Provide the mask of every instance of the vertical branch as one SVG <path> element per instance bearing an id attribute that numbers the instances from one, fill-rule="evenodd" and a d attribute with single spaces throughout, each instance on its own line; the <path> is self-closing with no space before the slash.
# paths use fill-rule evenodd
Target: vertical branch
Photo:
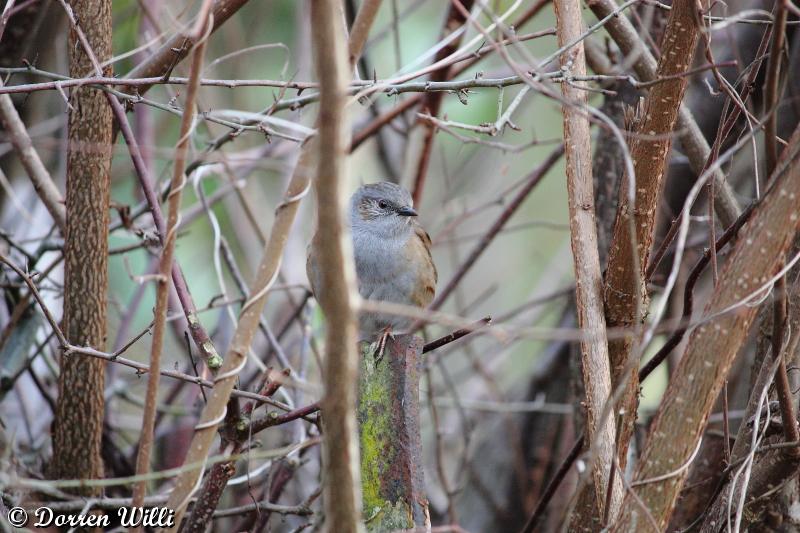
<path id="1" fill-rule="evenodd" d="M 350 70 L 355 69 L 357 60 L 360 56 L 367 39 L 368 35 L 381 4 L 383 0 L 365 0 L 360 8 L 352 25 L 348 46 L 348 55 Z M 371 75 L 368 73 L 363 73 L 367 76 Z"/>
<path id="2" fill-rule="evenodd" d="M 149 472 L 158 394 L 160 362 L 165 332 L 170 283 L 177 233 L 177 229 L 182 193 L 186 180 L 185 171 L 186 157 L 195 116 L 195 102 L 198 90 L 207 38 L 200 38 L 204 34 L 207 23 L 211 0 L 205 0 L 201 8 L 197 24 L 193 33 L 199 41 L 194 50 L 190 70 L 189 81 L 180 129 L 180 135 L 175 151 L 175 157 L 168 201 L 168 217 L 158 269 L 154 324 L 148 380 L 143 417 L 143 423 L 136 463 L 136 474 L 141 475 Z M 134 485 L 133 494 L 133 507 L 139 507 L 143 505 L 146 492 L 146 481 L 142 480 Z"/>
<path id="3" fill-rule="evenodd" d="M 605 28 L 624 54 L 629 60 L 635 58 L 633 69 L 641 82 L 652 82 L 658 79 L 657 62 L 626 15 L 618 12 L 618 6 L 614 0 L 586 0 L 587 5 L 600 20 L 614 14 L 608 21 Z M 678 119 L 678 135 L 692 170 L 699 176 L 704 170 L 711 154 L 711 149 L 687 106 L 681 104 Z M 714 208 L 723 225 L 727 227 L 734 223 L 741 211 L 732 189 L 721 170 L 717 169 L 713 175 L 715 195 Z M 601 74 L 606 72 L 595 72 Z"/>
<path id="4" fill-rule="evenodd" d="M 284 249 L 301 200 L 307 195 L 311 184 L 310 176 L 313 156 L 317 149 L 318 139 L 313 137 L 302 146 L 300 156 L 289 183 L 283 201 L 278 205 L 269 238 L 266 243 L 249 296 L 240 313 L 237 327 L 222 366 L 214 381 L 214 387 L 205 407 L 184 461 L 184 465 L 202 464 L 207 458 L 218 425 L 224 420 L 227 403 L 239 372 L 244 366 L 248 351 L 258 327 L 261 313 L 266 302 L 268 291 L 277 278 Z M 176 511 L 176 526 L 170 530 L 176 530 L 186 510 L 186 506 L 199 485 L 203 468 L 194 467 L 187 469 L 179 475 L 166 506 Z M 218 3 L 211 14 L 216 17 Z M 244 0 L 234 0 L 241 4 Z M 320 114 L 324 111 L 321 105 Z"/>
<path id="5" fill-rule="evenodd" d="M 660 194 L 673 132 L 688 81 L 684 73 L 690 69 L 699 34 L 698 7 L 694 0 L 677 0 L 673 3 L 662 43 L 662 54 L 655 77 L 666 80 L 652 87 L 645 100 L 641 119 L 635 133 L 641 137 L 633 140 L 631 151 L 636 176 L 625 176 L 620 193 L 620 202 L 615 223 L 609 258 L 604 295 L 608 327 L 632 329 L 632 333 L 624 338 L 611 341 L 609 345 L 613 385 L 625 387 L 618 408 L 625 411 L 619 450 L 619 463 L 623 469 L 626 462 L 627 450 L 636 416 L 638 387 L 637 362 L 631 359 L 637 355 L 635 330 L 640 326 L 647 300 L 643 268 L 647 263 L 653 236 L 657 203 Z"/>
<path id="6" fill-rule="evenodd" d="M 112 125 L 111 110 L 102 91 L 82 86 L 71 91 L 68 129 L 69 147 L 67 167 L 64 300 L 63 330 L 72 345 L 104 348 L 106 333 L 106 305 L 108 278 L 108 238 Z M 104 384 L 105 362 L 99 359 L 62 355 L 59 379 L 59 393 L 53 429 L 53 452 L 52 474 L 59 478 L 101 478 L 104 472 L 100 451 L 104 410 Z M 69 40 L 71 77 L 80 78 L 92 72 L 91 48 L 103 62 L 112 56 L 112 9 L 110 0 L 77 0 L 72 3 L 76 14 L 84 24 L 86 49 L 76 26 L 71 29 Z M 98 493 L 97 488 L 84 490 L 87 494 Z M 111 75 L 110 66 L 104 75 Z"/>
<path id="7" fill-rule="evenodd" d="M 616 516 L 622 496 L 622 487 L 618 476 L 615 481 L 611 474 L 614 462 L 616 433 L 613 416 L 602 416 L 611 395 L 611 381 L 605 319 L 602 302 L 602 280 L 597 241 L 594 206 L 594 187 L 592 177 L 590 126 L 586 109 L 588 104 L 587 93 L 582 83 L 560 85 L 566 102 L 562 105 L 571 243 L 575 274 L 578 323 L 584 335 L 581 345 L 582 368 L 586 395 L 586 443 L 598 453 L 592 467 L 592 478 L 595 500 L 600 515 Z M 556 0 L 554 4 L 557 21 L 558 45 L 562 47 L 580 37 L 584 30 L 579 0 Z M 562 68 L 569 69 L 572 76 L 586 76 L 586 64 L 583 43 L 581 42 L 562 53 Z M 612 484 L 607 503 L 605 498 L 610 483 Z"/>
<path id="8" fill-rule="evenodd" d="M 787 6 L 787 0 L 777 0 L 775 16 L 771 38 L 770 52 L 764 89 L 764 96 L 766 116 L 764 129 L 765 143 L 766 177 L 769 178 L 777 163 L 778 159 L 777 127 L 780 92 L 780 77 L 782 56 L 786 32 L 786 25 L 788 13 Z"/>
<path id="9" fill-rule="evenodd" d="M 758 308 L 747 303 L 757 297 L 779 272 L 783 257 L 790 245 L 800 222 L 798 199 L 800 195 L 800 128 L 798 128 L 784 151 L 784 164 L 774 182 L 741 231 L 741 236 L 721 272 L 716 286 L 704 314 L 708 319 L 694 330 L 681 360 L 671 379 L 653 423 L 634 477 L 633 487 L 637 497 L 626 497 L 620 518 L 612 531 L 629 531 L 635 522 L 640 525 L 649 523 L 636 499 L 641 501 L 661 529 L 666 526 L 688 471 L 688 465 L 696 449 L 708 417 L 736 354 L 742 345 Z"/>
<path id="10" fill-rule="evenodd" d="M 343 217 L 346 205 L 346 149 L 349 143 L 345 110 L 348 75 L 346 43 L 336 21 L 340 15 L 338 0 L 314 0 L 311 5 L 312 42 L 320 86 L 320 108 L 318 120 L 318 155 L 315 188 L 318 215 L 317 246 L 322 275 L 321 283 L 325 290 L 325 298 L 320 300 L 327 319 L 327 328 L 323 375 L 324 393 L 322 404 L 325 436 L 323 449 L 324 487 L 323 491 L 327 526 L 329 531 L 348 533 L 359 531 L 361 510 L 359 460 L 355 410 L 359 355 L 356 349 L 355 301 L 357 297 L 351 238 Z"/>
<path id="11" fill-rule="evenodd" d="M 777 123 L 781 92 L 780 87 L 780 79 L 782 55 L 785 39 L 788 10 L 786 0 L 777 0 L 776 6 L 775 22 L 773 26 L 771 45 L 764 94 L 767 110 L 764 134 L 765 138 L 766 166 L 766 174 L 769 179 L 777 166 L 778 152 Z M 778 368 L 775 379 L 778 398 L 780 405 L 785 440 L 792 442 L 800 440 L 793 398 L 787 372 L 786 359 L 783 349 L 786 334 L 788 301 L 786 276 L 782 276 L 775 284 L 773 298 L 772 359 L 778 361 Z M 800 448 L 794 448 L 789 452 L 796 457 L 800 452 Z"/>

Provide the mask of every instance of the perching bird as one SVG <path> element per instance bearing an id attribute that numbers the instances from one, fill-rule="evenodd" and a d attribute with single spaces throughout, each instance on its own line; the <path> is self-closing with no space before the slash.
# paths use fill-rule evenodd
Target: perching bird
<path id="1" fill-rule="evenodd" d="M 431 239 L 417 221 L 412 199 L 407 190 L 391 182 L 380 182 L 362 186 L 351 197 L 349 210 L 355 265 L 360 296 L 365 299 L 392 302 L 424 308 L 428 306 L 434 297 L 438 276 L 431 254 Z M 360 339 L 374 341 L 380 336 L 380 354 L 387 335 L 404 332 L 415 321 L 409 318 L 370 312 L 362 312 L 359 318 Z M 324 291 L 321 283 L 315 235 L 308 250 L 307 271 L 312 290 L 318 299 Z"/>

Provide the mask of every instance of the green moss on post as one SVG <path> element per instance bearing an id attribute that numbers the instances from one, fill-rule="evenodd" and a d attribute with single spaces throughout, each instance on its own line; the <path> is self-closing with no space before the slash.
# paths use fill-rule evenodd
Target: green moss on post
<path id="1" fill-rule="evenodd" d="M 429 526 L 428 504 L 424 491 L 419 422 L 419 381 L 421 362 L 422 339 L 411 335 L 397 335 L 394 340 L 388 339 L 382 358 L 377 359 L 367 342 L 361 345 L 361 357 L 358 416 L 361 453 L 361 466 L 363 513 L 368 531 L 379 532 Z"/>

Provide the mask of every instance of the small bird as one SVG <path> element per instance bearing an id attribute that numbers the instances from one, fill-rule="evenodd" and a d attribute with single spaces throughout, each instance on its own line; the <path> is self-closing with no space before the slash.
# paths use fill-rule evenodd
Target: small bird
<path id="1" fill-rule="evenodd" d="M 392 182 L 379 182 L 362 186 L 351 197 L 349 209 L 354 257 L 359 293 L 363 299 L 392 302 L 424 308 L 430 304 L 434 296 L 438 275 L 431 254 L 431 239 L 417 221 L 412 199 L 408 191 Z M 412 325 L 413 319 L 380 313 L 362 312 L 359 318 L 360 340 L 374 340 L 380 335 L 378 354 L 382 354 L 386 338 L 394 333 L 401 333 Z M 315 235 L 309 247 L 307 263 L 307 273 L 313 292 L 318 299 L 325 289 L 321 284 L 321 275 Z"/>

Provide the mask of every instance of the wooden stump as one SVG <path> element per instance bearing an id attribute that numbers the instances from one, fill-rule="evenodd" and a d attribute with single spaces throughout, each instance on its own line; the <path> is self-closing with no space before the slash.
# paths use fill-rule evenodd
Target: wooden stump
<path id="1" fill-rule="evenodd" d="M 400 335 L 388 340 L 382 357 L 378 358 L 367 342 L 361 344 L 358 417 L 361 454 L 361 473 L 363 492 L 363 515 L 368 531 L 377 532 L 430 527 L 428 503 L 425 495 L 419 417 L 419 382 L 421 366 L 422 339 L 411 335 Z"/>

